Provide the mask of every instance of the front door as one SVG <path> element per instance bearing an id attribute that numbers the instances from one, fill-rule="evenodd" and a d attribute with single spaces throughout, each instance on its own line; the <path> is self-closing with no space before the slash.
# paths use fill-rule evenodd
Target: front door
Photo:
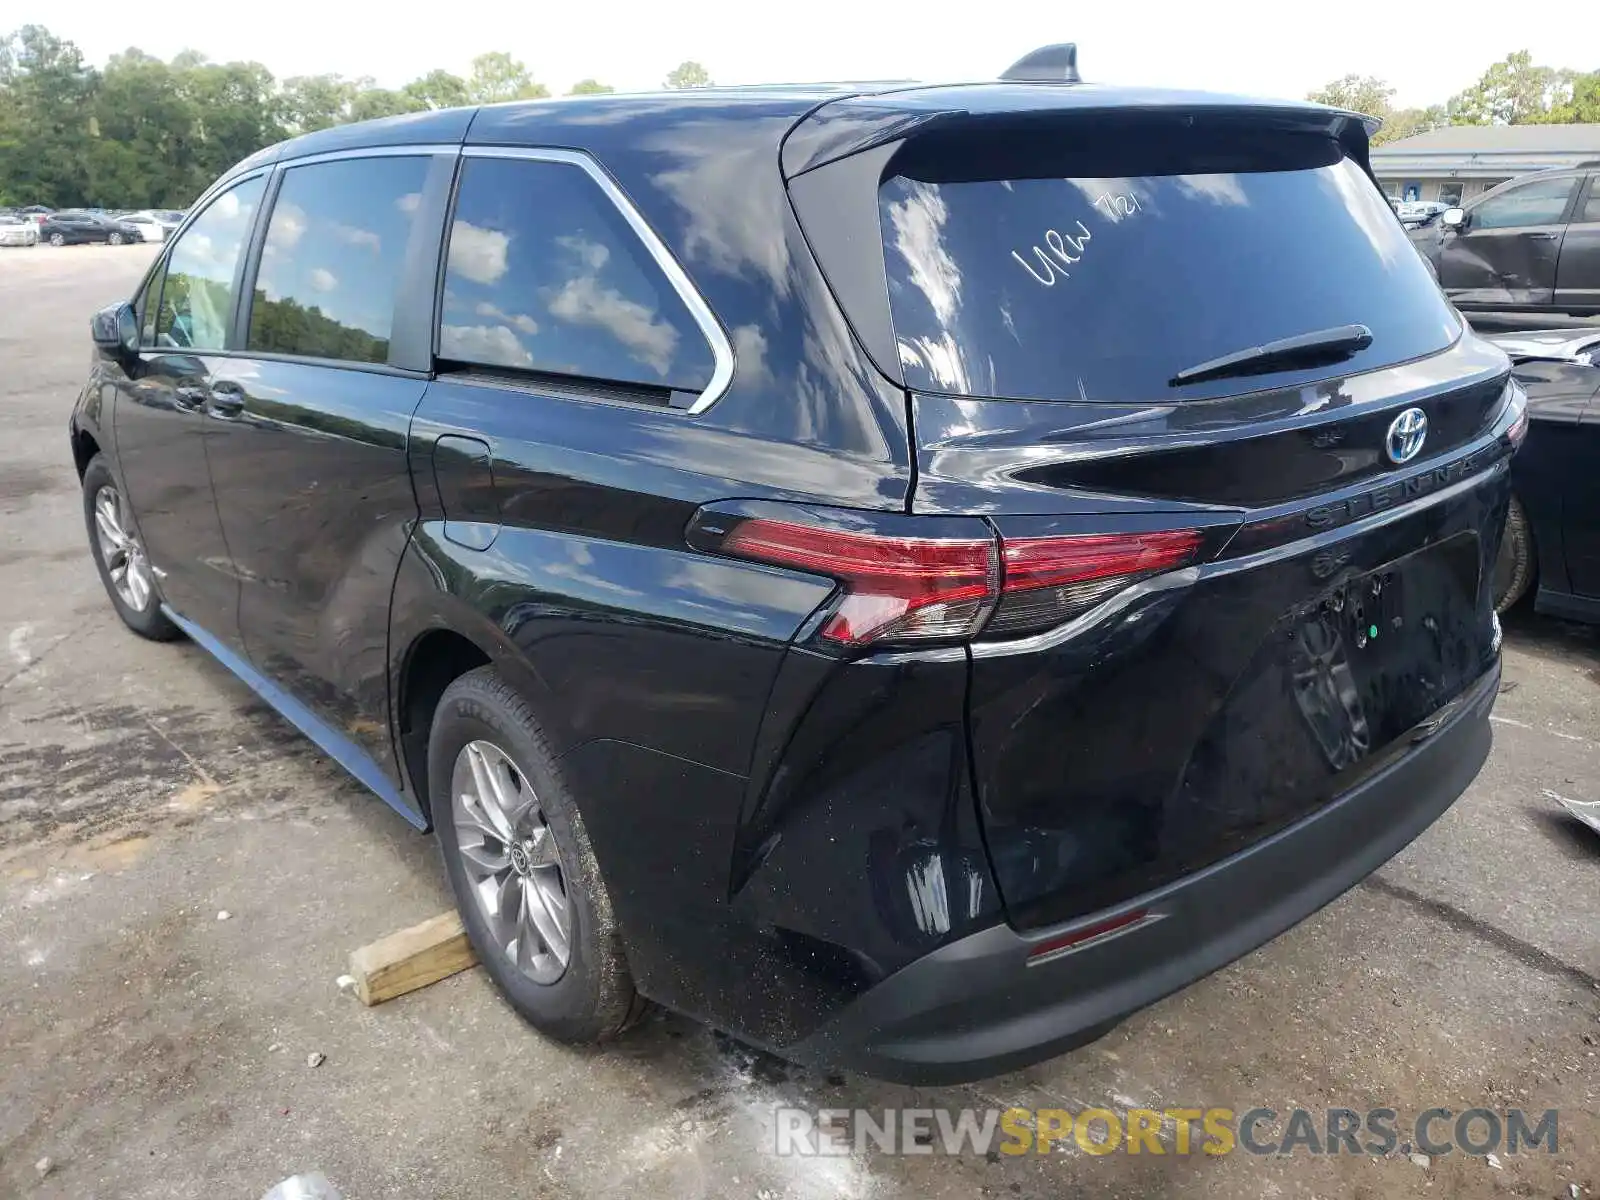
<path id="1" fill-rule="evenodd" d="M 214 198 L 171 248 L 165 262 L 155 267 L 138 302 L 142 349 L 124 374 L 118 374 L 113 422 L 121 482 L 165 602 L 181 616 L 237 648 L 239 641 L 237 617 L 238 587 L 215 506 L 205 442 L 207 426 L 203 413 L 217 372 L 225 366 L 238 273 L 265 185 L 262 176 L 244 180 Z"/>
<path id="2" fill-rule="evenodd" d="M 409 153 L 286 167 L 272 206 L 251 293 L 243 352 L 222 365 L 212 386 L 207 440 L 221 521 L 240 581 L 240 623 L 250 661 L 399 782 L 389 731 L 387 676 L 388 608 L 394 580 L 417 510 L 407 464 L 408 425 L 428 383 L 424 371 L 408 371 L 392 350 L 401 295 L 431 297 L 453 157 Z M 431 226 L 432 246 L 412 252 L 413 230 Z M 416 362 L 427 364 L 426 324 Z"/>
<path id="3" fill-rule="evenodd" d="M 1600 174 L 1591 176 L 1568 225 L 1562 245 L 1556 280 L 1554 302 L 1556 307 L 1577 310 L 1600 311 Z"/>
<path id="4" fill-rule="evenodd" d="M 1440 284 L 1454 303 L 1476 308 L 1549 306 L 1552 302 L 1565 219 L 1580 177 L 1564 176 L 1548 179 L 1534 179 L 1494 195 L 1468 209 L 1464 225 L 1456 232 L 1443 232 L 1437 262 Z"/>

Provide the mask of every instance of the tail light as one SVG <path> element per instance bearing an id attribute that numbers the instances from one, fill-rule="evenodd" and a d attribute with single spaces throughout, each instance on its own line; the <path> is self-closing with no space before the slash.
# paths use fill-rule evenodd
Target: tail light
<path id="1" fill-rule="evenodd" d="M 1049 628 L 1078 616 L 1136 581 L 1186 564 L 1196 557 L 1202 538 L 1198 530 L 1173 530 L 1130 534 L 1100 534 L 1011 539 L 1002 543 L 1003 596 L 985 631 L 992 636 Z"/>
<path id="2" fill-rule="evenodd" d="M 1003 540 L 997 537 L 925 538 L 840 530 L 768 518 L 739 520 L 720 542 L 719 551 L 839 579 L 844 591 L 820 629 L 821 637 L 851 647 L 898 641 L 959 640 L 979 634 L 1009 636 L 1049 628 L 1076 617 L 1137 580 L 1183 565 L 1197 558 L 1202 536 L 1195 530 L 1056 536 Z"/>
<path id="3" fill-rule="evenodd" d="M 721 547 L 725 552 L 835 577 L 845 585 L 846 593 L 820 631 L 824 638 L 851 645 L 902 639 L 918 640 L 959 638 L 974 633 L 993 606 L 998 588 L 998 562 L 995 538 L 945 539 L 898 537 L 829 529 L 758 518 L 743 521 L 729 534 Z"/>

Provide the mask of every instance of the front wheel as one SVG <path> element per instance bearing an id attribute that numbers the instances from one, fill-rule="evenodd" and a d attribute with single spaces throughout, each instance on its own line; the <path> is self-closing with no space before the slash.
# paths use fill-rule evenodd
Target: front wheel
<path id="1" fill-rule="evenodd" d="M 490 666 L 463 675 L 447 688 L 435 712 L 428 749 L 429 796 L 436 833 L 463 924 L 482 964 L 518 1013 L 546 1035 L 568 1042 L 600 1042 L 616 1035 L 630 1024 L 640 1009 L 609 898 L 581 816 L 529 706 Z"/>
<path id="2" fill-rule="evenodd" d="M 103 583 L 121 620 L 135 633 L 150 640 L 166 641 L 178 638 L 180 631 L 162 611 L 154 585 L 154 573 L 132 523 L 130 512 L 103 456 L 97 454 L 90 462 L 83 477 L 84 510 L 92 552 Z"/>
<path id="3" fill-rule="evenodd" d="M 1519 499 L 1513 495 L 1510 499 L 1506 523 L 1493 573 L 1495 612 L 1502 614 L 1511 608 L 1524 596 L 1534 579 L 1537 563 L 1531 528 Z"/>
<path id="4" fill-rule="evenodd" d="M 108 243 L 113 246 L 119 246 L 123 244 L 123 236 L 117 232 L 111 232 L 108 237 Z"/>
<path id="5" fill-rule="evenodd" d="M 64 236 L 59 232 L 50 234 L 49 241 L 52 246 L 59 247 L 64 246 L 65 242 Z"/>

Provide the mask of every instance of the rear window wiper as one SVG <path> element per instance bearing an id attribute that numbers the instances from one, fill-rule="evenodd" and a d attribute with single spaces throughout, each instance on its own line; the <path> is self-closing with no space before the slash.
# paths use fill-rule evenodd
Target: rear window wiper
<path id="1" fill-rule="evenodd" d="M 1212 359 L 1180 371 L 1169 380 L 1169 386 L 1177 386 L 1209 379 L 1255 374 L 1340 361 L 1369 346 L 1373 339 L 1372 331 L 1364 325 L 1350 324 L 1279 339 Z"/>

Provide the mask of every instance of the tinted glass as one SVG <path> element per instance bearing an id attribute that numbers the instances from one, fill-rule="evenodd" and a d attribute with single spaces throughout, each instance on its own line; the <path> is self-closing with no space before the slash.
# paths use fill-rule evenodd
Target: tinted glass
<path id="1" fill-rule="evenodd" d="M 880 218 L 896 338 L 909 385 L 921 390 L 1000 397 L 1140 402 L 1220 394 L 1302 381 L 1403 361 L 1444 349 L 1458 336 L 1457 322 L 1379 189 L 1331 143 L 1319 140 L 1232 164 L 1224 152 L 1199 158 L 1192 174 L 1147 173 L 1139 168 L 1172 161 L 1162 154 L 1128 154 L 1091 172 L 1097 161 L 1054 160 L 1070 173 L 1042 178 L 1017 155 L 1006 160 L 1019 174 L 977 174 L 969 158 L 914 161 L 880 188 Z M 1374 342 L 1347 362 L 1173 387 L 1168 381 L 1186 368 L 1269 341 L 1350 324 L 1370 326 Z M 1260 160 L 1297 169 L 1237 169 Z"/>
<path id="2" fill-rule="evenodd" d="M 386 362 L 397 294 L 419 194 L 430 164 L 425 157 L 378 157 L 323 163 L 286 171 L 268 225 L 252 303 L 247 346 L 250 350 L 373 363 Z"/>
<path id="3" fill-rule="evenodd" d="M 1476 230 L 1555 224 L 1559 222 L 1578 179 L 1569 178 L 1545 180 L 1520 185 L 1483 202 L 1472 210 L 1470 228 Z"/>
<path id="4" fill-rule="evenodd" d="M 692 392 L 704 391 L 713 371 L 711 350 L 675 289 L 604 191 L 583 169 L 570 164 L 499 159 L 471 159 L 465 162 L 450 239 L 439 347 L 442 358 L 494 367 L 515 368 Z"/>
<path id="5" fill-rule="evenodd" d="M 155 344 L 165 347 L 212 350 L 226 347 L 236 273 L 265 184 L 262 176 L 244 182 L 215 198 L 174 244 L 168 261 L 155 328 Z"/>
<path id="6" fill-rule="evenodd" d="M 1600 175 L 1591 183 L 1589 195 L 1583 208 L 1574 219 L 1575 222 L 1590 223 L 1600 223 Z"/>

